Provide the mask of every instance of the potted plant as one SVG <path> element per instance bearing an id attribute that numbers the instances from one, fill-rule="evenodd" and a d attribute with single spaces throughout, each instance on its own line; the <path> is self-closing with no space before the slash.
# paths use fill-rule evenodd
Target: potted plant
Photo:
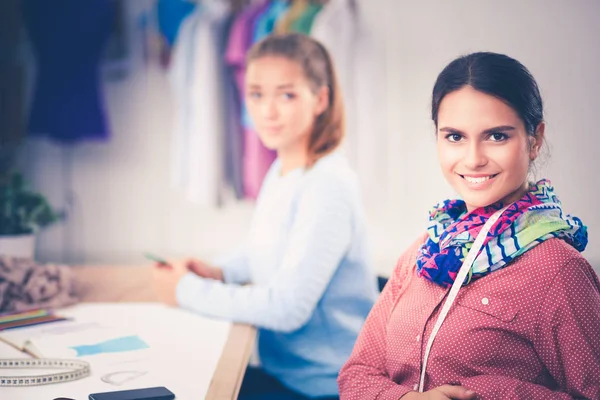
<path id="1" fill-rule="evenodd" d="M 13 173 L 0 180 L 0 255 L 6 255 L 20 257 L 33 258 L 35 245 L 35 234 L 45 227 L 59 220 L 60 216 L 50 205 L 46 198 L 41 194 L 29 189 L 20 173 Z"/>

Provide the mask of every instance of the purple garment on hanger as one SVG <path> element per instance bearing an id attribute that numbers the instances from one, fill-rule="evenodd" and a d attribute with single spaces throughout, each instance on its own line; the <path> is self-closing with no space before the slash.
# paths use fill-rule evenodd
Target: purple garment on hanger
<path id="1" fill-rule="evenodd" d="M 241 112 L 240 96 L 238 88 L 236 85 L 234 70 L 227 63 L 224 57 L 220 57 L 221 68 L 223 69 L 222 82 L 224 98 L 225 133 L 223 146 L 224 152 L 223 157 L 225 177 L 226 181 L 233 189 L 237 199 L 244 199 L 243 174 L 243 153 L 244 143 L 243 132 L 239 116 Z M 219 54 L 224 55 L 226 51 L 232 26 L 235 20 L 235 15 L 231 14 L 227 18 L 223 25 L 219 37 Z"/>
<path id="2" fill-rule="evenodd" d="M 23 0 L 22 5 L 23 18 L 28 31 L 37 61 L 37 74 L 34 93 L 29 120 L 29 133 L 33 135 L 48 136 L 63 143 L 71 143 L 83 140 L 107 139 L 109 135 L 100 88 L 99 64 L 104 46 L 110 34 L 115 14 L 115 2 L 111 0 L 63 0 L 59 2 L 44 0 Z"/>
<path id="3" fill-rule="evenodd" d="M 256 19 L 269 7 L 266 2 L 257 6 L 250 6 L 239 14 L 235 19 L 232 26 L 228 41 L 228 45 L 224 56 L 227 63 L 235 70 L 236 78 L 236 83 L 240 91 L 241 99 L 244 102 L 244 79 L 246 63 L 246 54 L 252 45 L 254 26 Z"/>
<path id="4" fill-rule="evenodd" d="M 269 3 L 265 2 L 259 5 L 248 8 L 237 17 L 232 26 L 225 56 L 225 60 L 234 72 L 237 86 L 241 97 L 240 102 L 242 105 L 245 99 L 244 93 L 246 61 L 246 54 L 252 45 L 253 36 L 256 20 L 269 8 Z M 275 152 L 264 147 L 257 134 L 252 128 L 244 127 L 243 169 L 243 182 L 245 197 L 256 200 L 264 178 L 276 156 Z"/>

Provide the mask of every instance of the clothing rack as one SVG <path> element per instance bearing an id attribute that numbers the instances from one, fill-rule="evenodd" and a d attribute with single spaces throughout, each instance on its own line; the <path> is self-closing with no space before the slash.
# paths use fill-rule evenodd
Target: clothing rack
<path id="1" fill-rule="evenodd" d="M 295 32 L 311 35 L 316 17 L 320 18 L 313 37 L 331 49 L 332 58 L 339 60 L 338 74 L 347 93 L 364 93 L 364 88 L 356 83 L 353 64 L 359 53 L 356 49 L 357 15 L 354 0 L 269 0 L 182 0 L 197 2 L 198 10 L 181 28 L 173 54 L 170 81 L 178 98 L 173 127 L 173 159 L 172 178 L 175 185 L 183 191 L 187 199 L 192 203 L 218 207 L 229 194 L 233 193 L 236 199 L 256 199 L 263 180 L 276 154 L 262 144 L 243 105 L 245 55 L 250 45 L 272 33 Z M 357 122 L 348 131 L 347 149 L 357 155 Z M 366 98 L 358 94 L 349 96 L 345 105 L 352 111 L 359 107 L 355 98 Z M 209 115 L 224 115 L 223 120 L 205 117 Z M 360 126 L 370 126 L 363 119 Z M 194 43 L 205 43 L 201 47 Z M 204 60 L 200 64 L 194 60 Z"/>
<path id="2" fill-rule="evenodd" d="M 233 11 L 238 11 L 251 4 L 261 1 L 267 1 L 265 0 L 228 0 L 230 3 Z M 330 0 L 307 0 L 313 3 L 322 4 L 320 5 L 325 5 Z M 355 6 L 357 1 L 351 0 L 352 5 Z M 194 2 L 199 2 L 203 0 L 188 0 Z M 296 0 L 288 0 L 291 2 L 298 1 Z"/>

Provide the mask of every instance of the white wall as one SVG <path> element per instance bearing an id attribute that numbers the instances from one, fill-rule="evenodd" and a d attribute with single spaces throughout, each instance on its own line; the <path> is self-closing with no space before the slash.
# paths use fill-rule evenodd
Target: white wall
<path id="1" fill-rule="evenodd" d="M 388 275 L 397 257 L 426 227 L 428 209 L 441 198 L 452 194 L 438 170 L 434 147 L 433 129 L 428 112 L 430 92 L 437 74 L 454 56 L 471 51 L 488 50 L 507 53 L 523 62 L 537 78 L 546 101 L 548 126 L 547 135 L 552 144 L 552 153 L 546 175 L 552 180 L 568 211 L 580 216 L 590 227 L 590 246 L 586 253 L 596 267 L 600 266 L 600 242 L 594 233 L 600 226 L 600 214 L 596 211 L 595 198 L 599 193 L 593 174 L 600 166 L 594 116 L 600 84 L 596 71 L 600 68 L 600 28 L 594 22 L 600 15 L 600 2 L 589 0 L 572 1 L 516 0 L 500 2 L 468 0 L 453 2 L 371 0 L 362 2 L 367 24 L 377 46 L 385 50 L 386 59 L 378 72 L 387 77 L 381 115 L 387 120 L 387 131 L 373 136 L 383 135 L 387 148 L 387 167 L 374 180 L 386 175 L 380 200 L 367 206 L 377 269 Z M 52 228 L 43 233 L 38 248 L 39 259 L 80 263 L 141 263 L 144 250 L 167 256 L 211 256 L 232 247 L 241 240 L 248 226 L 252 207 L 249 203 L 231 204 L 218 211 L 197 208 L 180 198 L 180 193 L 169 186 L 169 160 L 171 104 L 164 75 L 157 67 L 145 68 L 138 60 L 126 81 L 105 83 L 105 89 L 113 137 L 108 143 L 79 145 L 70 152 L 41 140 L 31 141 L 23 153 L 22 161 L 37 187 L 49 194 L 54 204 L 63 205 L 67 186 L 71 186 L 74 192 L 72 213 L 64 225 Z M 150 1 L 129 2 L 134 19 L 137 11 Z M 132 31 L 132 45 L 139 43 L 139 34 Z M 71 183 L 64 182 L 69 175 Z"/>

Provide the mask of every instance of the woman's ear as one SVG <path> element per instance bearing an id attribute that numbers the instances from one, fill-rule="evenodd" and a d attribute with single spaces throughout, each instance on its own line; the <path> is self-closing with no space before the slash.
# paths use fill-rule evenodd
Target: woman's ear
<path id="1" fill-rule="evenodd" d="M 315 109 L 315 116 L 317 117 L 324 113 L 328 109 L 329 105 L 330 89 L 326 86 L 322 86 L 318 91 L 316 95 L 317 101 Z"/>
<path id="2" fill-rule="evenodd" d="M 539 155 L 541 148 L 543 144 L 545 132 L 545 123 L 541 122 L 536 129 L 535 136 L 531 137 L 532 142 L 530 148 L 530 152 L 529 157 L 531 161 L 534 161 Z"/>

